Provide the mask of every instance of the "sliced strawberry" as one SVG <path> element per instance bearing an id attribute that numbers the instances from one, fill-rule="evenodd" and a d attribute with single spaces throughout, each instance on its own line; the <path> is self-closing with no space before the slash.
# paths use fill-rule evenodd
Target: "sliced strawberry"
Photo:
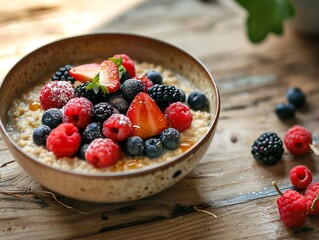
<path id="1" fill-rule="evenodd" d="M 84 82 L 90 81 L 98 74 L 100 66 L 100 64 L 96 63 L 88 63 L 90 64 L 85 64 L 74 67 L 69 70 L 69 74 L 75 79 L 78 81 L 83 83 Z"/>
<path id="2" fill-rule="evenodd" d="M 148 78 L 147 77 L 146 75 L 139 75 L 141 76 L 137 76 L 136 79 L 141 81 L 144 89 L 144 92 L 147 92 L 148 89 L 154 85 L 152 81 Z"/>
<path id="3" fill-rule="evenodd" d="M 129 74 L 130 76 L 130 78 L 134 78 L 136 75 L 136 71 L 135 67 L 134 62 L 130 57 L 125 54 L 118 54 L 114 55 L 114 58 L 120 58 L 121 55 L 122 59 L 122 64 L 123 66 Z"/>
<path id="4" fill-rule="evenodd" d="M 106 60 L 102 62 L 100 66 L 99 79 L 99 84 L 102 85 L 106 86 L 106 89 L 107 87 L 109 93 L 111 93 L 115 92 L 119 89 L 120 85 L 120 80 L 118 70 L 118 68 L 114 62 L 110 60 Z"/>
<path id="5" fill-rule="evenodd" d="M 127 112 L 127 116 L 130 120 L 132 124 L 132 135 L 141 137 L 143 139 L 147 139 L 154 136 L 159 134 L 168 127 L 168 123 L 166 119 L 161 111 L 158 107 L 153 99 L 146 93 L 140 91 L 134 98 Z"/>

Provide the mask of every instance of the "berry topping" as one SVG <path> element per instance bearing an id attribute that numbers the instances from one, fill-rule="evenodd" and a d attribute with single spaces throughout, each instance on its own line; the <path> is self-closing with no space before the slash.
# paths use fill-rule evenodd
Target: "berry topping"
<path id="1" fill-rule="evenodd" d="M 141 75 L 135 78 L 138 80 L 140 80 L 143 86 L 144 92 L 147 92 L 149 88 L 150 88 L 154 85 L 152 81 L 144 75 Z"/>
<path id="2" fill-rule="evenodd" d="M 69 74 L 75 79 L 80 82 L 84 83 L 85 82 L 91 81 L 98 73 L 99 72 L 100 64 L 96 63 L 88 63 L 90 64 L 85 64 L 74 67 L 69 70 Z"/>
<path id="3" fill-rule="evenodd" d="M 81 138 L 80 134 L 78 130 L 73 124 L 69 123 L 63 123 L 59 125 L 59 126 L 52 130 L 47 138 L 46 144 L 48 149 L 54 153 L 58 158 L 65 157 L 73 157 L 77 152 L 80 146 L 81 142 Z"/>
<path id="4" fill-rule="evenodd" d="M 53 75 L 51 79 L 53 80 L 51 81 L 68 81 L 72 83 L 76 82 L 75 81 L 75 79 L 69 74 L 69 70 L 74 66 L 71 65 L 66 65 L 64 66 L 59 68 L 59 70 Z"/>
<path id="5" fill-rule="evenodd" d="M 208 104 L 208 101 L 205 94 L 198 90 L 197 90 L 193 92 L 188 96 L 187 102 L 191 109 L 196 110 L 201 110 L 205 108 Z"/>
<path id="6" fill-rule="evenodd" d="M 292 154 L 297 155 L 302 155 L 306 154 L 310 152 L 310 146 L 309 146 L 312 142 L 312 135 L 310 131 L 303 127 L 298 125 L 296 125 L 289 129 L 289 130 L 285 136 L 284 141 L 285 144 L 287 148 Z"/>
<path id="7" fill-rule="evenodd" d="M 177 102 L 170 105 L 170 106 L 165 109 L 165 117 L 166 117 L 169 124 L 172 128 L 174 128 L 180 132 L 182 132 L 190 127 L 192 123 L 193 119 L 192 113 L 191 112 L 188 106 L 180 102 Z"/>
<path id="8" fill-rule="evenodd" d="M 300 107 L 301 106 L 305 103 L 306 99 L 306 97 L 304 93 L 298 88 L 297 87 L 293 87 L 293 88 L 288 89 L 287 93 L 287 97 L 288 101 L 296 107 Z"/>
<path id="9" fill-rule="evenodd" d="M 113 56 L 115 57 L 113 58 L 119 59 L 121 56 L 122 60 L 122 64 L 123 66 L 129 74 L 130 76 L 130 78 L 134 78 L 136 76 L 136 72 L 134 62 L 130 57 L 125 54 L 117 54 Z"/>
<path id="10" fill-rule="evenodd" d="M 48 83 L 43 86 L 41 90 L 39 99 L 42 107 L 45 111 L 46 110 L 50 108 L 62 108 L 74 95 L 74 89 L 71 83 L 66 81 L 54 81 Z"/>
<path id="11" fill-rule="evenodd" d="M 119 89 L 120 85 L 120 81 L 118 69 L 117 65 L 112 61 L 110 60 L 106 60 L 101 63 L 99 71 L 99 84 L 105 86 L 107 89 L 108 93 L 112 93 L 117 91 Z"/>
<path id="12" fill-rule="evenodd" d="M 127 80 L 131 78 L 128 72 L 126 71 L 124 72 L 123 72 L 121 77 L 120 80 L 120 84 L 122 84 Z"/>
<path id="13" fill-rule="evenodd" d="M 290 180 L 294 187 L 298 188 L 299 189 L 306 189 L 308 185 L 312 182 L 312 174 L 311 172 L 306 166 L 302 165 L 298 165 L 291 169 L 289 174 Z"/>
<path id="14" fill-rule="evenodd" d="M 40 126 L 34 129 L 32 134 L 33 142 L 38 145 L 44 145 L 46 144 L 46 140 L 48 136 L 51 131 L 51 130 L 48 126 L 44 125 L 40 125 Z"/>
<path id="15" fill-rule="evenodd" d="M 162 131 L 168 127 L 168 123 L 163 114 L 154 101 L 147 93 L 142 92 L 137 94 L 133 100 L 127 112 L 127 116 L 130 120 L 132 124 L 132 135 L 141 137 L 142 139 L 146 139 L 160 134 Z"/>
<path id="16" fill-rule="evenodd" d="M 86 127 L 91 121 L 92 115 L 92 110 L 93 104 L 86 98 L 81 97 L 77 97 L 72 99 L 65 105 L 63 120 L 63 122 L 68 123 L 73 123 L 76 127 L 81 129 Z"/>
<path id="17" fill-rule="evenodd" d="M 122 94 L 115 93 L 117 94 L 112 94 L 108 96 L 107 102 L 114 108 L 118 110 L 120 113 L 125 114 L 126 114 L 130 104 L 124 98 Z"/>
<path id="18" fill-rule="evenodd" d="M 293 104 L 287 103 L 289 104 L 283 103 L 278 103 L 275 107 L 275 112 L 278 117 L 283 120 L 288 119 L 290 119 L 294 117 L 295 115 L 295 106 Z"/>
<path id="19" fill-rule="evenodd" d="M 180 92 L 179 89 L 175 88 L 175 86 L 164 85 L 160 85 L 156 84 L 148 90 L 148 93 L 151 97 L 154 100 L 161 110 L 163 110 L 167 107 L 172 103 L 180 101 L 182 101 L 182 97 Z"/>
<path id="20" fill-rule="evenodd" d="M 63 115 L 62 111 L 56 108 L 50 108 L 43 113 L 42 118 L 41 120 L 42 124 L 47 126 L 51 129 L 53 129 L 57 127 L 57 126 L 63 122 Z"/>
<path id="21" fill-rule="evenodd" d="M 94 140 L 94 141 L 90 143 L 85 153 L 85 159 L 92 164 L 97 167 L 100 168 L 108 167 L 114 165 L 121 157 L 121 150 L 119 145 L 111 139 L 105 138 L 107 139 L 103 139 L 99 138 Z"/>
<path id="22" fill-rule="evenodd" d="M 174 150 L 178 148 L 180 144 L 180 134 L 176 129 L 172 128 L 167 128 L 160 134 L 160 138 L 162 143 L 165 148 L 170 150 Z"/>
<path id="23" fill-rule="evenodd" d="M 112 139 L 116 141 L 122 141 L 128 138 L 131 134 L 132 129 L 132 125 L 130 119 L 124 115 L 122 114 L 114 114 L 106 120 L 103 124 L 102 132 L 105 137 L 108 138 Z"/>
<path id="24" fill-rule="evenodd" d="M 89 145 L 90 144 L 86 143 L 82 145 L 81 145 L 78 151 L 77 155 L 79 158 L 84 160 L 85 158 L 85 154 L 87 149 Z"/>
<path id="25" fill-rule="evenodd" d="M 277 135 L 276 133 L 268 133 L 270 132 L 262 134 L 258 139 L 254 141 L 251 152 L 256 160 L 260 163 L 266 165 L 272 165 L 281 160 L 283 153 L 284 153 L 283 144 L 281 140 Z"/>
<path id="26" fill-rule="evenodd" d="M 88 99 L 94 104 L 101 102 L 105 102 L 106 100 L 106 94 L 103 93 L 102 90 L 99 89 L 97 93 L 95 93 L 93 89 L 87 89 L 88 84 L 90 84 L 90 82 L 86 82 L 79 85 L 75 88 L 75 96 L 78 97 L 84 97 Z"/>
<path id="27" fill-rule="evenodd" d="M 153 70 L 149 70 L 151 71 L 146 72 L 146 77 L 152 81 L 154 85 L 155 84 L 160 84 L 158 85 L 162 84 L 163 80 L 163 78 L 161 74 L 157 71 Z"/>
<path id="28" fill-rule="evenodd" d="M 319 215 L 319 202 L 317 199 L 319 192 L 319 182 L 314 182 L 309 184 L 305 192 L 305 199 L 307 207 L 307 210 L 308 214 L 313 215 Z"/>
<path id="29" fill-rule="evenodd" d="M 114 109 L 109 103 L 105 102 L 101 102 L 93 106 L 92 112 L 93 118 L 93 120 L 98 122 L 102 123 L 107 119 L 114 113 Z"/>
<path id="30" fill-rule="evenodd" d="M 147 140 L 146 139 L 144 146 L 144 152 L 147 157 L 152 158 L 156 158 L 160 156 L 163 152 L 163 145 L 160 139 L 158 138 L 151 138 Z"/>
<path id="31" fill-rule="evenodd" d="M 181 101 L 183 104 L 186 100 L 186 95 L 184 91 L 180 89 L 179 90 L 181 94 Z"/>
<path id="32" fill-rule="evenodd" d="M 88 124 L 86 128 L 84 129 L 83 134 L 83 140 L 87 143 L 89 143 L 93 141 L 94 139 L 99 138 L 104 138 L 102 134 L 101 128 L 101 124 L 96 122 L 91 122 L 93 123 Z"/>
<path id="33" fill-rule="evenodd" d="M 144 143 L 142 139 L 140 137 L 136 136 L 131 136 L 133 137 L 129 137 L 125 142 L 124 149 L 125 153 L 129 155 L 130 156 L 139 156 L 143 155 L 144 151 Z"/>
<path id="34" fill-rule="evenodd" d="M 142 82 L 138 80 L 132 79 L 130 79 L 126 81 L 121 85 L 121 89 L 122 95 L 128 102 L 131 102 L 135 96 L 139 93 L 144 91 L 144 88 Z"/>

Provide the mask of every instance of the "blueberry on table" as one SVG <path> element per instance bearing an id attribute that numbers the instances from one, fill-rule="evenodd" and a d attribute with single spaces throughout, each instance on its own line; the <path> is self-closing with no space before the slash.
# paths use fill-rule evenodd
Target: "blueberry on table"
<path id="1" fill-rule="evenodd" d="M 60 109 L 54 108 L 50 108 L 43 113 L 42 118 L 41 120 L 42 124 L 47 126 L 51 129 L 53 129 L 55 128 L 63 122 L 63 114 Z"/>
<path id="2" fill-rule="evenodd" d="M 155 84 L 162 84 L 163 80 L 163 78 L 161 74 L 157 71 L 153 70 L 151 70 L 146 73 L 146 77 L 152 81 L 154 85 Z"/>
<path id="3" fill-rule="evenodd" d="M 281 119 L 285 120 L 286 119 L 290 119 L 294 117 L 295 115 L 295 106 L 293 104 L 289 103 L 277 103 L 275 107 L 275 112 L 277 116 Z"/>
<path id="4" fill-rule="evenodd" d="M 44 145 L 46 144 L 46 140 L 51 131 L 51 130 L 48 126 L 44 125 L 40 125 L 40 126 L 34 129 L 32 134 L 33 142 L 38 145 Z"/>
<path id="5" fill-rule="evenodd" d="M 178 148 L 180 144 L 180 134 L 176 129 L 172 128 L 167 128 L 160 134 L 160 138 L 165 148 L 170 150 L 174 150 Z"/>
<path id="6" fill-rule="evenodd" d="M 163 152 L 163 145 L 160 139 L 158 138 L 151 138 L 147 140 L 146 140 L 144 144 L 144 152 L 147 157 L 152 158 L 156 158 L 160 156 Z"/>
<path id="7" fill-rule="evenodd" d="M 89 124 L 88 124 L 86 128 L 84 129 L 83 134 L 83 138 L 84 142 L 89 143 L 93 141 L 94 139 L 99 138 L 104 138 L 102 134 L 101 128 L 101 124 L 97 122 L 93 122 Z"/>
<path id="8" fill-rule="evenodd" d="M 202 92 L 198 90 L 197 90 L 193 92 L 188 96 L 187 102 L 191 109 L 196 110 L 201 110 L 203 109 L 207 106 L 208 102 L 206 95 Z"/>
<path id="9" fill-rule="evenodd" d="M 124 151 L 130 156 L 139 156 L 143 155 L 144 151 L 144 143 L 142 139 L 140 137 L 136 136 L 131 136 L 133 137 L 128 138 L 125 143 L 124 147 Z"/>
<path id="10" fill-rule="evenodd" d="M 303 105 L 304 104 L 306 100 L 306 96 L 305 95 L 302 91 L 302 90 L 296 87 L 291 87 L 293 88 L 288 89 L 287 94 L 287 98 L 289 102 L 290 103 L 294 105 L 295 107 L 299 107 Z"/>

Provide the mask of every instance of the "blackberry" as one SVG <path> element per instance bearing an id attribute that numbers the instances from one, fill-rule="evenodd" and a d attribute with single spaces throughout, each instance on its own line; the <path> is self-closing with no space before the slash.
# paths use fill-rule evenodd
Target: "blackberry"
<path id="1" fill-rule="evenodd" d="M 180 90 L 175 87 L 176 86 L 162 85 L 156 84 L 147 91 L 150 96 L 156 103 L 161 110 L 163 110 L 167 107 L 172 103 L 180 101 L 182 101 L 182 96 Z"/>
<path id="2" fill-rule="evenodd" d="M 92 90 L 87 90 L 86 87 L 90 82 L 84 82 L 86 83 L 79 84 L 75 89 L 75 96 L 78 97 L 84 97 L 88 99 L 94 104 L 100 103 L 101 102 L 105 102 L 107 97 L 106 96 L 100 89 L 97 94 Z"/>
<path id="3" fill-rule="evenodd" d="M 266 132 L 268 133 L 263 133 L 259 138 L 254 141 L 251 152 L 256 160 L 260 163 L 266 165 L 273 165 L 281 159 L 284 152 L 282 140 L 278 137 L 276 133 Z"/>
<path id="4" fill-rule="evenodd" d="M 125 114 L 126 114 L 127 111 L 130 105 L 130 103 L 126 101 L 122 94 L 111 94 L 110 96 L 109 94 L 107 101 L 113 108 L 117 109 L 120 113 Z"/>
<path id="5" fill-rule="evenodd" d="M 296 107 L 300 107 L 300 106 L 304 105 L 305 101 L 306 101 L 306 97 L 302 90 L 296 87 L 291 87 L 293 88 L 288 89 L 287 93 L 287 97 L 288 101 Z"/>
<path id="6" fill-rule="evenodd" d="M 97 121 L 98 122 L 102 123 L 107 119 L 114 113 L 114 109 L 109 103 L 105 102 L 101 102 L 93 106 L 92 110 L 93 120 Z"/>
<path id="7" fill-rule="evenodd" d="M 53 80 L 51 81 L 68 81 L 72 83 L 72 85 L 75 81 L 75 79 L 69 74 L 69 70 L 74 66 L 67 64 L 69 65 L 66 65 L 62 67 L 60 67 L 58 71 L 53 75 L 51 79 Z"/>

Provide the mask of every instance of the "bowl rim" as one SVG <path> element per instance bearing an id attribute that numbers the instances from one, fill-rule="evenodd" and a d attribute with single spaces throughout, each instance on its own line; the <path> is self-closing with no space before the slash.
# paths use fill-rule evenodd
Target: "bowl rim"
<path id="1" fill-rule="evenodd" d="M 45 49 L 49 48 L 53 45 L 60 44 L 67 41 L 73 41 L 77 39 L 95 37 L 119 36 L 120 37 L 133 37 L 155 42 L 157 44 L 165 45 L 166 47 L 175 49 L 196 62 L 205 72 L 209 76 L 214 87 L 214 91 L 213 93 L 216 99 L 215 114 L 212 118 L 208 131 L 189 149 L 181 154 L 177 155 L 166 161 L 138 169 L 115 172 L 84 172 L 68 170 L 46 164 L 31 154 L 23 150 L 12 138 L 4 126 L 2 118 L 0 118 L 0 131 L 6 143 L 9 144 L 31 160 L 36 164 L 54 171 L 62 172 L 62 173 L 80 177 L 101 178 L 108 178 L 113 179 L 148 174 L 152 172 L 162 170 L 171 165 L 174 165 L 194 154 L 192 153 L 197 150 L 203 142 L 207 141 L 211 134 L 215 131 L 220 113 L 221 103 L 219 90 L 215 79 L 206 67 L 199 59 L 180 47 L 159 39 L 141 34 L 118 32 L 104 32 L 102 33 L 96 33 L 76 35 L 56 40 L 41 46 L 30 52 L 17 61 L 3 77 L 0 87 L 1 90 L 5 81 L 12 72 L 35 54 Z M 14 159 L 18 162 L 21 161 L 25 161 L 24 159 L 18 160 Z"/>

